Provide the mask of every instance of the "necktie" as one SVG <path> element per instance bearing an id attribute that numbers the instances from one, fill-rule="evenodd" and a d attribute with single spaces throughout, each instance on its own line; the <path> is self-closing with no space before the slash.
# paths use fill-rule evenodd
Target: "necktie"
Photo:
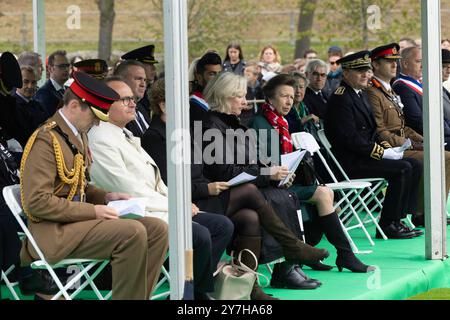
<path id="1" fill-rule="evenodd" d="M 145 133 L 148 127 L 148 125 L 144 119 L 143 120 L 143 116 L 140 111 L 136 110 L 136 120 L 139 126 L 142 133 L 143 134 Z"/>
<path id="2" fill-rule="evenodd" d="M 321 91 L 319 91 L 318 95 L 319 95 L 321 99 L 324 103 L 328 103 L 327 102 L 323 95 Z"/>
<path id="3" fill-rule="evenodd" d="M 362 99 L 362 91 L 359 91 L 358 94 L 359 98 Z"/>
<path id="4" fill-rule="evenodd" d="M 59 89 L 58 92 L 60 96 L 61 100 L 63 98 L 65 91 L 64 89 Z"/>

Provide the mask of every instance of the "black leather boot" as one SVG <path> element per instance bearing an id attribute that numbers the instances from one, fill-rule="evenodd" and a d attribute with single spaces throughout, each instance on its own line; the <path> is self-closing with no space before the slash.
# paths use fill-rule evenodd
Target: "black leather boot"
<path id="1" fill-rule="evenodd" d="M 313 270 L 318 271 L 330 271 L 333 267 L 323 263 L 319 261 L 320 262 L 305 264 L 305 265 L 309 267 Z"/>
<path id="2" fill-rule="evenodd" d="M 283 222 L 271 206 L 266 202 L 264 205 L 256 210 L 259 216 L 261 226 L 270 234 L 282 245 L 284 254 L 286 261 L 294 263 L 314 263 L 324 259 L 329 256 L 328 250 L 315 248 L 309 245 L 304 243 L 294 235 L 294 234 Z"/>
<path id="3" fill-rule="evenodd" d="M 251 300 L 279 300 L 279 299 L 265 293 L 258 284 L 256 280 L 252 291 L 250 296 Z"/>
<path id="4" fill-rule="evenodd" d="M 334 211 L 333 213 L 319 218 L 323 230 L 328 240 L 337 250 L 337 255 L 336 264 L 340 273 L 344 268 L 346 268 L 353 272 L 362 273 L 370 272 L 375 270 L 375 267 L 366 265 L 361 262 L 354 254 L 352 250 L 349 242 L 343 231 L 337 215 Z"/>

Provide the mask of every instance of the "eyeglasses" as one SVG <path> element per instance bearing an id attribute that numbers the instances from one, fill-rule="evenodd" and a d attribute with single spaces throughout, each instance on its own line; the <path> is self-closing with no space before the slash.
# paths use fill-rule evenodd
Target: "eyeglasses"
<path id="1" fill-rule="evenodd" d="M 329 62 L 331 66 L 332 65 L 338 65 L 338 63 L 336 62 Z"/>
<path id="2" fill-rule="evenodd" d="M 129 106 L 133 103 L 132 102 L 135 104 L 137 104 L 138 100 L 136 97 L 128 96 L 130 97 L 125 97 L 118 99 L 123 102 L 123 105 L 128 107 Z"/>
<path id="3" fill-rule="evenodd" d="M 321 77 L 323 78 L 327 76 L 327 75 L 326 73 L 322 73 L 314 72 L 313 71 L 312 76 L 317 77 Z"/>
<path id="4" fill-rule="evenodd" d="M 64 64 L 54 65 L 54 67 L 58 67 L 60 69 L 66 69 L 70 67 L 70 65 L 71 64 L 68 63 Z"/>

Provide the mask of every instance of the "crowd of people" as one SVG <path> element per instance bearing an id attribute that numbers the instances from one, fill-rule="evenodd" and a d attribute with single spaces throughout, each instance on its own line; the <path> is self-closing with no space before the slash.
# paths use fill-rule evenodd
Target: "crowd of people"
<path id="1" fill-rule="evenodd" d="M 338 197 L 330 188 L 304 178 L 305 171 L 292 172 L 280 163 L 280 156 L 294 152 L 293 133 L 308 132 L 318 140 L 318 130 L 324 129 L 338 160 L 350 178 L 385 178 L 388 183 L 379 220 L 380 229 L 389 239 L 407 239 L 423 235 L 423 231 L 404 224 L 404 218 L 410 213 L 416 227 L 424 227 L 422 63 L 421 47 L 411 39 L 405 38 L 396 43 L 382 45 L 370 51 L 344 52 L 337 45 L 328 48 L 326 61 L 319 59 L 315 49 L 306 50 L 303 57 L 283 66 L 279 50 L 270 44 L 262 48 L 258 61 L 246 61 L 240 43 L 232 42 L 226 47 L 224 59 L 213 49 L 193 61 L 189 69 L 190 89 L 189 111 L 191 128 L 192 180 L 192 215 L 194 294 L 196 300 L 206 300 L 214 289 L 214 272 L 224 253 L 243 252 L 241 262 L 256 271 L 258 264 L 285 258 L 273 268 L 270 285 L 275 288 L 316 289 L 322 282 L 307 276 L 303 267 L 329 272 L 334 267 L 324 263 L 330 252 L 316 247 L 324 235 L 337 251 L 337 270 L 365 273 L 376 269 L 356 257 L 341 226 L 339 211 L 334 205 Z M 5 51 L 0 57 L 0 107 L 1 187 L 20 183 L 22 204 L 28 227 L 50 264 L 66 258 L 110 259 L 110 283 L 105 284 L 113 291 L 112 299 L 148 299 L 152 294 L 168 249 L 168 211 L 167 166 L 166 135 L 167 112 L 164 72 L 157 76 L 153 44 L 127 52 L 113 68 L 101 59 L 69 58 L 64 50 L 53 51 L 45 60 L 48 77 L 44 85 L 38 88 L 43 72 L 43 59 L 35 52 L 25 52 L 17 56 Z M 15 264 L 13 275 L 24 295 L 35 294 L 37 299 L 46 299 L 59 290 L 45 271 L 33 271 L 28 265 L 38 257 L 26 239 L 21 245 L 16 233 L 18 228 L 4 200 L 0 195 L 0 266 L 3 271 Z M 450 149 L 450 41 L 442 40 L 442 65 L 445 150 Z M 145 198 L 145 217 L 140 219 L 119 219 L 117 211 L 106 204 L 114 200 L 127 200 L 133 197 Z M 326 182 L 330 179 L 321 162 L 312 155 L 312 170 Z M 251 295 L 252 300 L 278 299 L 268 294 L 255 282 Z M 254 181 L 231 187 L 228 181 L 242 173 L 254 175 Z M 450 151 L 445 151 L 446 169 L 446 195 L 450 187 Z M 297 214 L 300 208 L 306 217 L 303 230 L 299 230 Z M 194 133 L 198 128 L 203 138 L 215 132 L 217 138 L 197 140 Z M 405 152 L 398 149 L 409 139 L 411 145 Z M 244 249 L 250 250 L 258 260 L 245 253 Z M 377 228 L 376 238 L 383 237 Z M 304 230 L 305 242 L 300 239 Z"/>

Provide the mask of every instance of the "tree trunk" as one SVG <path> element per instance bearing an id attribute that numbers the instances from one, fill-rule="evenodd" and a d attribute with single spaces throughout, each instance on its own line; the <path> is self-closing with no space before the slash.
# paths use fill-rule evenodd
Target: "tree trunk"
<path id="1" fill-rule="evenodd" d="M 362 38 L 362 47 L 366 50 L 368 49 L 369 43 L 368 27 L 367 22 L 368 17 L 367 14 L 367 6 L 368 8 L 367 0 L 361 0 L 361 18 Z"/>
<path id="2" fill-rule="evenodd" d="M 100 23 L 98 53 L 98 58 L 108 61 L 110 60 L 111 53 L 112 49 L 112 36 L 115 16 L 114 5 L 114 0 L 96 0 L 100 11 Z"/>
<path id="3" fill-rule="evenodd" d="M 311 40 L 311 31 L 313 26 L 314 16 L 315 11 L 317 4 L 317 0 L 299 0 L 300 13 L 297 31 L 297 36 L 294 59 L 302 58 L 304 51 L 310 48 Z"/>

